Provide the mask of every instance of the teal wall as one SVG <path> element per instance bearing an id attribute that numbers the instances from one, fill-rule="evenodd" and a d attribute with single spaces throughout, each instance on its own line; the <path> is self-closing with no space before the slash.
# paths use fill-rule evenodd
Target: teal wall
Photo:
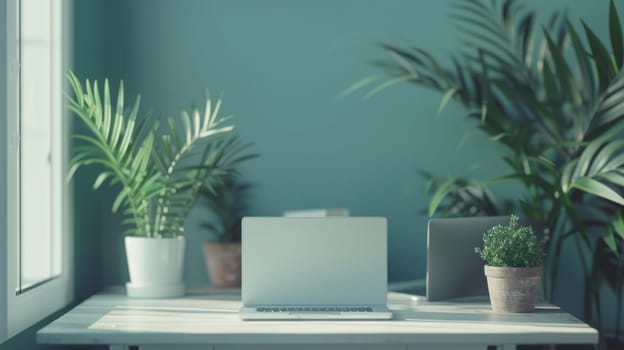
<path id="1" fill-rule="evenodd" d="M 119 260 L 123 261 L 123 257 L 114 255 L 122 245 L 118 218 L 112 215 L 110 201 L 113 195 L 112 191 L 103 191 L 95 192 L 90 189 L 97 174 L 97 168 L 81 168 L 78 175 L 74 177 L 72 184 L 74 188 L 75 246 L 80 247 L 75 250 L 75 278 L 77 299 L 84 299 L 100 288 L 117 283 L 117 279 L 109 279 L 111 266 Z M 119 32 L 123 29 L 116 29 L 110 25 L 119 19 L 118 5 L 122 2 L 114 1 L 86 0 L 88 1 L 74 1 L 74 47 L 72 68 L 78 76 L 102 80 L 105 76 L 117 81 L 123 72 L 117 63 L 118 57 L 124 57 L 118 53 Z M 77 122 L 73 128 L 81 128 Z"/>
<path id="2" fill-rule="evenodd" d="M 135 0 L 116 3 L 115 20 L 105 44 L 114 49 L 103 52 L 106 59 L 115 61 L 107 75 L 124 77 L 131 93 L 141 92 L 143 104 L 158 114 L 175 115 L 180 108 L 202 99 L 205 87 L 224 95 L 224 113 L 235 114 L 238 131 L 244 139 L 255 143 L 254 150 L 261 154 L 261 158 L 248 163 L 243 170 L 244 177 L 258 185 L 251 205 L 255 215 L 280 215 L 285 208 L 348 207 L 354 215 L 383 215 L 389 219 L 389 276 L 392 281 L 424 277 L 425 270 L 426 218 L 419 212 L 427 203 L 417 171 L 422 168 L 441 175 L 463 175 L 481 177 L 502 173 L 495 148 L 475 131 L 474 123 L 465 120 L 458 106 L 450 105 L 439 117 L 435 116 L 441 96 L 423 89 L 405 85 L 394 87 L 365 102 L 357 95 L 336 99 L 337 95 L 352 83 L 375 71 L 366 63 L 382 54 L 373 44 L 380 41 L 416 44 L 440 55 L 452 52 L 458 43 L 457 33 L 449 21 L 450 1 L 360 1 L 356 0 L 295 2 L 283 0 L 249 1 L 204 1 L 200 0 L 166 1 Z M 526 6 L 538 7 L 544 15 L 556 8 L 568 7 L 573 18 L 581 14 L 593 25 L 604 30 L 607 7 L 588 2 L 553 1 L 546 3 L 531 0 Z M 199 245 L 206 235 L 198 229 L 199 208 L 191 217 L 187 226 L 189 245 L 186 278 L 190 283 L 206 281 Z M 125 278 L 123 260 L 107 259 L 108 276 Z"/>

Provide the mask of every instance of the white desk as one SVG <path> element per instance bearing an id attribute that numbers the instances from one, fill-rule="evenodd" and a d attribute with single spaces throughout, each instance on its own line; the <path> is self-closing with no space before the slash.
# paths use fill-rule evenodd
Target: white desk
<path id="1" fill-rule="evenodd" d="M 120 292 L 106 292 L 95 295 L 38 332 L 37 341 L 41 344 L 107 344 L 111 350 L 147 349 L 302 349 L 486 349 L 486 345 L 496 345 L 505 350 L 515 349 L 516 344 L 595 344 L 598 340 L 598 332 L 570 315 L 552 306 L 541 306 L 532 314 L 492 314 L 488 302 L 444 302 L 428 303 L 406 294 L 389 293 L 389 306 L 396 318 L 390 321 L 241 321 L 236 314 L 240 304 L 239 290 L 207 290 L 192 292 L 185 297 L 172 299 L 130 299 Z"/>

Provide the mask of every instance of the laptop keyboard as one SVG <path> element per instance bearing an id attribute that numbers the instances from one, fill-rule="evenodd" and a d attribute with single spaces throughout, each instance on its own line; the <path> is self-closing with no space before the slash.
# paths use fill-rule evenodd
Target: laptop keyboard
<path id="1" fill-rule="evenodd" d="M 324 306 L 326 307 L 319 306 L 315 307 L 307 306 L 290 306 L 286 307 L 257 307 L 256 310 L 258 312 L 373 312 L 372 307 L 360 306 Z"/>

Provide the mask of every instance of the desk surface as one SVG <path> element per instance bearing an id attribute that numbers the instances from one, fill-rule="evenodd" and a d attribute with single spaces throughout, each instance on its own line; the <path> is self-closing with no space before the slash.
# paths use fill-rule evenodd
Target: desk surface
<path id="1" fill-rule="evenodd" d="M 241 321 L 237 314 L 240 304 L 240 290 L 203 290 L 191 292 L 183 298 L 161 299 L 134 299 L 126 297 L 123 291 L 96 294 L 37 333 L 37 342 L 47 344 L 282 344 L 512 344 L 594 344 L 599 340 L 597 331 L 565 312 L 553 306 L 539 306 L 533 314 L 496 314 L 491 311 L 489 302 L 441 302 L 429 303 L 406 294 L 389 293 L 389 306 L 396 318 L 389 321 Z"/>

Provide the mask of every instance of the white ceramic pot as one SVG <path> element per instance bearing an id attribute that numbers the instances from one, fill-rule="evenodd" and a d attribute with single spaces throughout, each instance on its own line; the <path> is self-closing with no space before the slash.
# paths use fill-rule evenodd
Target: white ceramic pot
<path id="1" fill-rule="evenodd" d="M 172 238 L 152 238 L 127 236 L 125 240 L 126 254 L 128 265 L 130 280 L 126 285 L 128 297 L 158 298 L 182 296 L 185 292 L 185 286 L 183 282 L 183 274 L 185 247 L 185 240 L 183 236 Z"/>

